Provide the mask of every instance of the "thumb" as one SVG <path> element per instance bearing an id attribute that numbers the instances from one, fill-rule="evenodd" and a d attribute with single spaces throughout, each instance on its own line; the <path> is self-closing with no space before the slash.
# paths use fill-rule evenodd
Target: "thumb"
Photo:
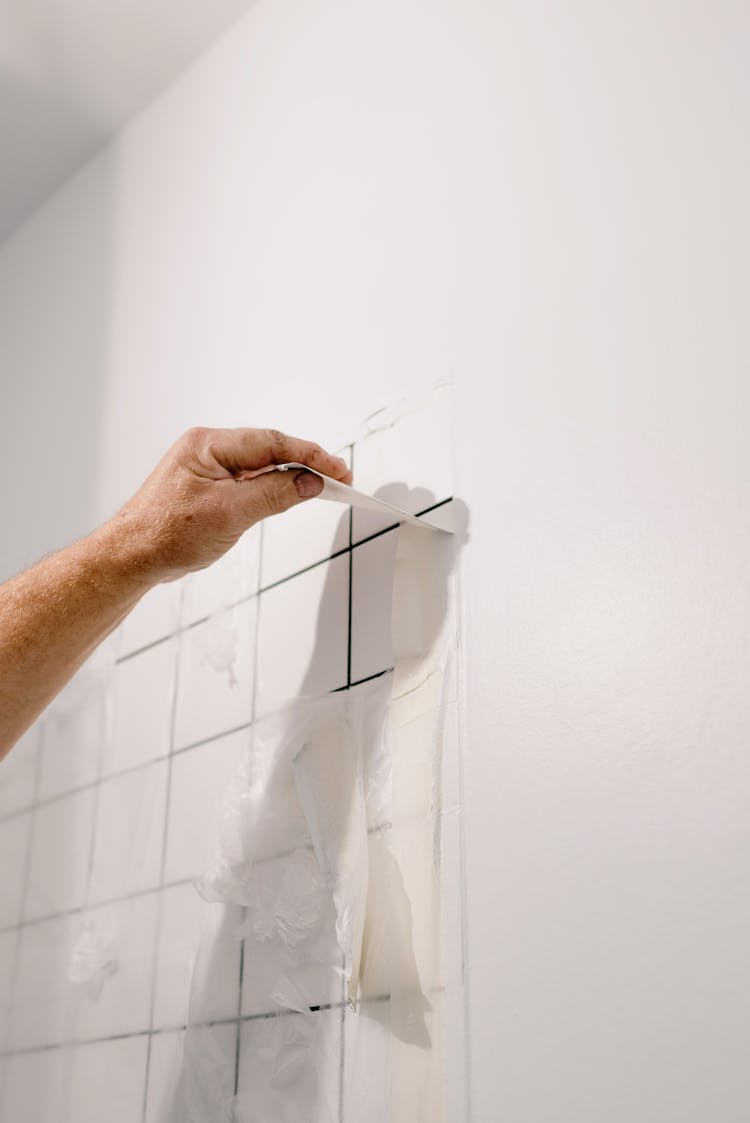
<path id="1" fill-rule="evenodd" d="M 303 470 L 282 472 L 275 470 L 258 475 L 248 482 L 246 501 L 249 515 L 253 521 L 258 521 L 268 516 L 283 512 L 300 503 L 319 494 L 323 487 L 323 480 L 314 474 Z"/>

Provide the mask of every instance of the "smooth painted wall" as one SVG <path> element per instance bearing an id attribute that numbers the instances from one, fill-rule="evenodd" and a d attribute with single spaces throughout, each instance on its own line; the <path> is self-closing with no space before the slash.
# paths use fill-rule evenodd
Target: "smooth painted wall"
<path id="1" fill-rule="evenodd" d="M 748 450 L 749 377 L 750 12 L 730 0 L 628 4 L 388 0 L 279 0 L 257 4 L 245 20 L 64 188 L 0 251 L 0 427 L 3 469 L 0 570 L 5 575 L 101 519 L 137 485 L 167 444 L 188 424 L 270 424 L 336 444 L 361 417 L 415 387 L 452 377 L 456 390 L 458 492 L 471 509 L 470 540 L 463 555 L 464 775 L 472 1123 L 738 1123 L 747 1119 L 750 759 Z"/>

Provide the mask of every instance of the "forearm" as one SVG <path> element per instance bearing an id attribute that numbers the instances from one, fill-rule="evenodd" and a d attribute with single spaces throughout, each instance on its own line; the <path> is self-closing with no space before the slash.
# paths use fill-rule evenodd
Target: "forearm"
<path id="1" fill-rule="evenodd" d="M 165 455 L 143 485 L 116 516 L 89 537 L 44 560 L 0 588 L 0 760 L 102 640 L 116 626 L 151 586 L 208 566 L 230 548 L 247 529 L 262 518 L 284 511 L 321 491 L 320 477 L 304 471 L 276 472 L 271 468 L 289 462 L 306 464 L 347 484 L 353 478 L 344 460 L 327 454 L 320 446 L 269 429 L 196 429 L 188 431 Z"/>
<path id="2" fill-rule="evenodd" d="M 147 568 L 140 564 L 122 528 L 114 520 L 85 539 L 49 557 L 0 587 L 0 759 L 5 755 L 109 632 L 116 626 L 154 582 Z"/>

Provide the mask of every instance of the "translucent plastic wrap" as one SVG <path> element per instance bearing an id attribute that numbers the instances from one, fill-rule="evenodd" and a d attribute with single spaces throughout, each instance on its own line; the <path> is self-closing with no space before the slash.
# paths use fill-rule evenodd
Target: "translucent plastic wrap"
<path id="1" fill-rule="evenodd" d="M 443 1116 L 438 818 L 440 747 L 447 684 L 446 583 L 452 545 L 426 532 L 402 527 L 396 558 L 394 596 L 395 669 L 345 691 L 297 700 L 257 720 L 250 731 L 246 754 L 228 788 L 215 862 L 196 883 L 214 919 L 206 928 L 194 975 L 184 1054 L 168 1099 L 172 1121 L 238 1120 L 242 1123 L 340 1123 L 340 1119 L 438 1123 Z M 224 985 L 225 946 L 242 939 L 242 993 L 236 1019 L 215 1019 L 215 1000 Z M 242 1084 L 237 1085 L 238 1058 L 244 1057 Z"/>

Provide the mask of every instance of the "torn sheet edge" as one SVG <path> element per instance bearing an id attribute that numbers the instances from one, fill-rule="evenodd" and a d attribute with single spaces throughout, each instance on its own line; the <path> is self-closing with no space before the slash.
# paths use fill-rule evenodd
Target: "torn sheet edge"
<path id="1" fill-rule="evenodd" d="M 361 432 L 356 439 L 363 440 L 383 430 L 392 428 L 406 417 L 418 412 L 438 394 L 446 392 L 452 393 L 453 389 L 452 378 L 440 378 L 435 381 L 417 388 L 391 405 L 377 409 L 363 419 L 361 423 Z"/>
<path id="2" fill-rule="evenodd" d="M 323 442 L 326 448 L 334 449 L 341 453 L 349 449 L 352 445 L 365 440 L 376 433 L 392 428 L 400 421 L 424 408 L 439 394 L 445 392 L 452 394 L 454 387 L 452 370 L 447 376 L 420 380 L 416 387 L 391 404 L 373 409 L 358 422 L 354 428 L 350 425 L 329 431 L 327 442 Z"/>

